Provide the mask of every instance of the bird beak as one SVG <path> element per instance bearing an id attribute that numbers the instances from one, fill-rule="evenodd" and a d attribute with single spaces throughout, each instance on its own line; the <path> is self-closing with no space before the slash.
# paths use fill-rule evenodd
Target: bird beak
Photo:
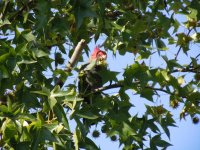
<path id="1" fill-rule="evenodd" d="M 98 61 L 98 65 L 105 66 L 107 65 L 107 63 L 106 59 L 100 58 Z"/>

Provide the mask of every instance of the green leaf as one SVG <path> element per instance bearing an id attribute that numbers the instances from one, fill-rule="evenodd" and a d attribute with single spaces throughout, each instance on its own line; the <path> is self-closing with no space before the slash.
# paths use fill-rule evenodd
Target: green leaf
<path id="1" fill-rule="evenodd" d="M 66 103 L 68 102 L 79 101 L 83 101 L 84 99 L 79 97 L 75 95 L 76 96 L 72 95 L 65 96 L 65 99 L 62 101 Z"/>
<path id="2" fill-rule="evenodd" d="M 41 134 L 40 129 L 37 133 L 37 135 L 35 132 L 35 137 L 32 142 L 31 147 L 33 150 L 37 150 L 38 148 L 38 146 L 41 141 Z"/>
<path id="3" fill-rule="evenodd" d="M 6 53 L 0 56 L 0 64 L 5 63 L 5 62 L 8 58 L 10 55 L 10 53 Z"/>
<path id="4" fill-rule="evenodd" d="M 60 97 L 71 96 L 71 93 L 68 91 L 62 91 L 60 90 L 60 86 L 56 85 L 58 86 L 55 86 L 53 90 L 51 92 L 51 97 Z"/>
<path id="5" fill-rule="evenodd" d="M 180 26 L 180 24 L 178 20 L 174 19 L 173 22 L 173 26 L 174 28 L 173 33 L 176 33 L 178 30 Z M 169 38 L 169 42 L 170 40 L 172 41 L 168 43 L 170 44 L 174 44 L 174 40 L 171 39 L 173 38 Z"/>
<path id="6" fill-rule="evenodd" d="M 51 109 L 54 109 L 52 108 L 56 105 L 57 101 L 55 98 L 55 97 L 50 96 L 48 99 L 48 102 Z"/>
<path id="7" fill-rule="evenodd" d="M 77 124 L 77 128 L 78 127 L 80 132 L 83 138 L 84 137 L 88 134 L 88 128 L 84 125 L 85 124 L 81 122 L 79 117 L 78 116 L 74 116 L 74 120 L 75 120 Z"/>
<path id="8" fill-rule="evenodd" d="M 85 144 L 86 142 L 85 148 L 89 150 L 100 150 L 100 148 L 98 148 L 96 144 L 90 139 L 87 137 L 85 139 Z"/>
<path id="9" fill-rule="evenodd" d="M 18 114 L 15 118 L 16 120 L 21 119 L 28 121 L 36 121 L 35 115 L 34 117 L 32 114 L 21 113 L 23 114 Z"/>
<path id="10" fill-rule="evenodd" d="M 49 95 L 50 97 L 50 90 L 48 88 L 44 87 L 43 86 L 41 91 L 31 91 L 31 93 L 33 93 L 43 95 L 48 97 Z"/>
<path id="11" fill-rule="evenodd" d="M 185 83 L 185 81 L 183 77 L 181 76 L 177 78 L 179 84 L 181 85 Z"/>
<path id="12" fill-rule="evenodd" d="M 16 126 L 15 128 L 14 124 L 8 124 L 3 132 L 3 134 L 7 140 L 8 139 L 14 137 L 17 133 Z"/>
<path id="13" fill-rule="evenodd" d="M 103 70 L 99 72 L 99 73 L 103 80 L 103 83 L 105 83 L 109 81 L 113 81 L 117 82 L 118 80 L 117 81 L 117 76 L 119 73 L 120 72 L 105 70 L 103 68 Z"/>
<path id="14" fill-rule="evenodd" d="M 12 57 L 9 57 L 6 63 L 7 70 L 10 72 L 14 70 L 16 66 L 17 61 L 16 57 L 10 56 Z"/>
<path id="15" fill-rule="evenodd" d="M 188 44 L 192 39 L 192 38 L 184 33 L 181 33 L 177 34 L 178 38 L 177 45 L 179 45 L 183 47 L 184 48 L 185 46 L 185 49 L 188 45 Z M 185 50 L 184 52 L 186 52 Z M 184 49 L 183 48 L 183 50 L 184 50 Z"/>
<path id="16" fill-rule="evenodd" d="M 169 76 L 167 71 L 166 70 L 162 70 L 161 73 L 165 80 L 168 81 L 170 80 L 170 76 Z"/>
<path id="17" fill-rule="evenodd" d="M 167 50 L 167 48 L 165 44 L 161 39 L 159 39 L 155 40 L 155 41 L 158 51 L 161 50 Z"/>
<path id="18" fill-rule="evenodd" d="M 183 68 L 183 66 L 181 65 L 174 59 L 169 60 L 166 56 L 162 56 L 162 57 L 165 61 L 166 62 L 169 69 L 172 70 L 175 68 Z"/>
<path id="19" fill-rule="evenodd" d="M 155 146 L 162 147 L 162 148 L 166 148 L 173 145 L 171 145 L 171 144 L 166 141 L 162 140 L 161 139 L 161 135 L 159 134 L 160 135 L 156 135 L 152 138 L 150 144 L 151 142 L 150 146 L 151 144 L 151 148 Z"/>
<path id="20" fill-rule="evenodd" d="M 187 100 L 193 102 L 198 102 L 200 96 L 200 92 L 191 92 L 193 93 L 189 94 Z"/>
<path id="21" fill-rule="evenodd" d="M 15 49 L 16 53 L 21 54 L 23 54 L 27 49 L 27 47 L 28 43 L 22 43 L 18 45 L 17 46 Z"/>
<path id="22" fill-rule="evenodd" d="M 77 127 L 73 135 L 73 140 L 75 148 L 75 150 L 79 150 L 79 144 L 78 146 L 79 140 L 78 135 L 77 135 L 79 131 L 77 129 Z M 79 134 L 80 134 L 80 133 L 79 132 Z"/>
<path id="23" fill-rule="evenodd" d="M 142 89 L 141 93 L 141 97 L 143 97 L 147 99 L 148 100 L 153 101 L 153 97 L 154 93 L 152 89 Z"/>
<path id="24" fill-rule="evenodd" d="M 4 105 L 0 105 L 0 112 L 4 112 L 5 113 L 9 112 L 8 107 Z"/>
<path id="25" fill-rule="evenodd" d="M 30 42 L 35 40 L 35 36 L 33 35 L 31 31 L 27 30 L 23 31 L 22 31 L 21 35 L 29 42 Z"/>
<path id="26" fill-rule="evenodd" d="M 189 7 L 193 8 L 192 11 L 193 12 L 195 13 L 190 13 L 188 16 L 192 19 L 200 20 L 200 13 L 199 12 L 200 2 L 195 0 L 193 2 L 192 0 Z"/>
<path id="27" fill-rule="evenodd" d="M 29 148 L 30 142 L 20 142 L 16 144 L 15 149 L 18 150 L 26 150 L 30 148 L 30 146 Z"/>
<path id="28" fill-rule="evenodd" d="M 0 71 L 2 75 L 2 78 L 9 78 L 9 74 L 7 69 L 4 65 L 0 65 Z"/>
<path id="29" fill-rule="evenodd" d="M 94 114 L 91 112 L 87 110 L 79 110 L 76 114 L 77 116 L 88 119 L 95 119 L 99 118 L 99 116 Z"/>
<path id="30" fill-rule="evenodd" d="M 147 122 L 148 125 L 151 130 L 155 133 L 159 133 L 160 131 L 155 122 L 155 119 L 149 119 Z"/>
<path id="31" fill-rule="evenodd" d="M 30 64 L 37 63 L 37 61 L 33 60 L 23 60 L 17 63 L 18 65 L 23 64 Z"/>
<path id="32" fill-rule="evenodd" d="M 3 122 L 3 124 L 1 128 L 3 132 L 3 138 L 8 139 L 9 139 L 15 136 L 16 134 L 17 136 L 17 130 L 15 125 L 14 122 L 13 122 L 9 119 L 7 119 L 7 120 Z"/>
<path id="33" fill-rule="evenodd" d="M 61 92 L 51 93 L 52 98 L 53 97 L 61 97 L 68 96 L 70 94 L 66 91 L 59 91 Z"/>
<path id="34" fill-rule="evenodd" d="M 140 71 L 140 67 L 138 63 L 137 63 L 135 64 L 134 64 L 130 66 L 127 68 L 126 69 L 124 73 L 125 80 L 127 84 L 131 84 L 133 79 L 135 75 L 136 74 Z"/>
<path id="35" fill-rule="evenodd" d="M 137 135 L 136 131 L 130 126 L 132 125 L 127 124 L 129 123 L 123 122 L 123 125 L 122 130 L 123 134 L 128 136 L 131 135 Z"/>
<path id="36" fill-rule="evenodd" d="M 45 57 L 50 55 L 41 50 L 36 49 L 36 50 L 33 51 L 36 57 L 40 58 L 41 57 Z"/>
<path id="37" fill-rule="evenodd" d="M 56 103 L 56 104 L 53 109 L 55 114 L 57 117 L 59 122 L 64 124 L 64 125 L 70 132 L 70 129 L 67 117 L 66 118 L 66 113 L 63 108 L 60 104 Z"/>
<path id="38" fill-rule="evenodd" d="M 168 147 L 173 145 L 169 143 L 168 142 L 163 140 L 159 140 L 157 143 L 158 146 L 161 147 L 167 148 Z"/>
<path id="39" fill-rule="evenodd" d="M 42 127 L 40 133 L 41 133 L 41 137 L 40 137 L 42 141 L 49 140 L 47 141 L 53 142 L 57 142 L 56 138 L 55 137 L 51 132 L 51 131 L 46 128 L 47 127 Z"/>
<path id="40" fill-rule="evenodd" d="M 131 29 L 132 33 L 136 34 L 142 32 L 144 32 L 147 28 L 147 24 L 146 20 L 144 20 L 140 19 L 142 20 L 137 20 L 135 23 L 135 25 L 134 23 L 132 27 L 131 25 Z"/>
<path id="41" fill-rule="evenodd" d="M 75 12 L 76 20 L 77 28 L 80 28 L 81 24 L 82 25 L 84 18 L 91 17 L 96 17 L 96 13 L 92 10 L 92 3 L 91 1 L 83 0 L 79 2 L 77 6 L 76 8 L 75 6 Z"/>
<path id="42" fill-rule="evenodd" d="M 0 19 L 0 27 L 4 26 L 5 25 L 10 25 L 11 23 L 7 18 L 4 20 Z"/>
<path id="43" fill-rule="evenodd" d="M 39 94 L 40 95 L 49 96 L 49 94 L 44 92 L 45 91 L 31 91 L 31 93 Z"/>
<path id="44" fill-rule="evenodd" d="M 39 125 L 39 127 L 37 121 L 35 125 L 36 128 L 32 131 L 29 132 L 34 132 L 31 134 L 35 136 L 33 139 L 33 141 L 31 147 L 32 149 L 36 150 L 38 149 L 38 145 L 44 143 L 46 141 L 53 142 L 57 142 L 57 140 L 53 134 L 52 134 L 50 130 L 49 131 L 46 127 Z"/>

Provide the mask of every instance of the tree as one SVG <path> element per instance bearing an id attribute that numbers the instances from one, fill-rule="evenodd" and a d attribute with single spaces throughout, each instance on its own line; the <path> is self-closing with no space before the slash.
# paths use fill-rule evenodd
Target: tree
<path id="1" fill-rule="evenodd" d="M 1 0 L 0 5 L 0 99 L 0 128 L 1 139 L 0 146 L 6 149 L 46 149 L 50 147 L 57 149 L 99 149 L 89 137 L 90 126 L 84 125 L 82 119 L 96 120 L 98 125 L 102 126 L 102 132 L 115 141 L 117 140 L 124 149 L 156 149 L 160 147 L 164 149 L 171 144 L 161 137 L 162 131 L 170 138 L 169 126 L 175 126 L 173 115 L 164 105 L 153 106 L 146 104 L 146 109 L 142 117 L 129 111 L 134 108 L 134 102 L 126 92 L 132 90 L 136 94 L 153 103 L 164 93 L 168 96 L 168 102 L 172 108 L 182 107 L 180 118 L 192 117 L 194 123 L 198 123 L 200 94 L 199 90 L 200 66 L 198 62 L 199 52 L 194 52 L 193 45 L 200 43 L 200 9 L 200 2 L 196 0 L 182 0 L 178 1 L 166 0 L 60 0 L 49 1 L 41 0 L 15 1 Z M 101 46 L 108 51 L 112 51 L 114 56 L 118 53 L 122 56 L 126 54 L 137 57 L 134 62 L 125 68 L 121 78 L 117 78 L 117 71 L 111 70 L 101 72 L 105 85 L 92 92 L 102 92 L 104 98 L 94 99 L 91 105 L 83 106 L 83 101 L 77 90 L 77 70 L 76 62 L 68 63 L 67 70 L 63 69 L 67 62 L 71 57 L 76 47 L 80 52 L 89 55 L 89 49 L 88 45 L 93 39 L 96 43 L 100 37 L 105 39 Z M 164 66 L 152 66 L 148 62 L 156 56 L 163 60 Z M 190 61 L 181 63 L 181 53 Z M 76 61 L 80 62 L 84 58 L 80 54 L 76 56 Z M 185 18 L 185 23 L 177 18 L 178 14 Z M 109 90 L 116 90 L 117 94 L 105 93 Z M 99 132 L 94 131 L 93 136 L 98 138 Z M 75 123 L 75 130 L 70 123 L 72 119 Z M 170 45 L 175 45 L 176 49 L 170 49 Z"/>

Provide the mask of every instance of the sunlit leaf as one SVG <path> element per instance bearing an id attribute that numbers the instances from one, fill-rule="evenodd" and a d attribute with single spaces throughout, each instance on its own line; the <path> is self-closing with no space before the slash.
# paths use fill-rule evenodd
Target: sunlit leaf
<path id="1" fill-rule="evenodd" d="M 35 50 L 34 52 L 37 58 L 38 57 L 39 59 L 39 57 L 43 57 L 48 56 L 48 54 L 41 50 L 37 50 L 39 49 Z"/>
<path id="2" fill-rule="evenodd" d="M 130 126 L 132 125 L 127 124 L 129 123 L 123 122 L 123 129 L 122 127 L 123 134 L 128 135 L 136 135 L 136 134 L 135 130 Z"/>
<path id="3" fill-rule="evenodd" d="M 179 78 L 177 79 L 179 84 L 181 85 L 185 83 L 185 82 L 184 78 L 180 76 L 181 77 L 177 77 Z"/>
<path id="4" fill-rule="evenodd" d="M 0 71 L 2 75 L 2 78 L 9 78 L 9 74 L 7 68 L 5 66 L 1 65 L 0 66 Z"/>
<path id="5" fill-rule="evenodd" d="M 65 113 L 64 108 L 59 104 L 57 102 L 53 108 L 54 111 L 56 116 L 57 116 L 59 122 L 64 124 L 64 125 L 70 132 L 70 129 L 68 121 L 66 114 L 66 111 Z"/>
<path id="6" fill-rule="evenodd" d="M 23 60 L 17 63 L 20 65 L 21 64 L 30 64 L 37 63 L 37 61 L 33 60 Z"/>
<path id="7" fill-rule="evenodd" d="M 24 38 L 29 42 L 30 42 L 35 40 L 35 36 L 33 35 L 31 31 L 24 31 L 21 33 Z"/>
<path id="8" fill-rule="evenodd" d="M 6 59 L 9 59 L 7 58 L 11 55 L 8 53 L 4 53 L 6 54 L 0 55 L 0 64 L 3 63 L 5 63 Z"/>
<path id="9" fill-rule="evenodd" d="M 79 150 L 79 144 L 78 146 L 79 140 L 78 139 L 78 135 L 77 135 L 79 131 L 76 129 L 73 135 L 73 140 L 75 148 L 75 150 Z"/>
<path id="10" fill-rule="evenodd" d="M 94 114 L 91 112 L 84 110 L 82 110 L 77 113 L 75 114 L 83 118 L 90 119 L 96 119 L 100 116 Z"/>

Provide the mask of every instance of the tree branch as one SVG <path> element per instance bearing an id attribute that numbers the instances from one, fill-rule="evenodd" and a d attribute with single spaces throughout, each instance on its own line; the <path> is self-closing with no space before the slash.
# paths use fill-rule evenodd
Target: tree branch
<path id="1" fill-rule="evenodd" d="M 159 91 L 169 94 L 174 94 L 170 92 L 169 92 L 166 90 L 158 88 L 156 88 L 149 86 L 145 86 L 145 88 L 151 89 L 155 91 Z"/>
<path id="2" fill-rule="evenodd" d="M 98 88 L 94 90 L 93 94 L 99 92 L 100 92 L 111 89 L 115 88 L 119 88 L 124 86 L 123 82 L 124 83 L 122 80 L 121 82 L 120 82 L 106 86 Z M 145 88 L 151 89 L 155 91 L 159 91 L 164 92 L 168 94 L 174 94 L 166 90 L 159 88 L 157 88 L 149 86 L 145 86 Z M 137 82 L 138 84 L 140 83 L 138 82 Z"/>
<path id="3" fill-rule="evenodd" d="M 171 73 L 182 72 L 186 72 L 199 73 L 198 70 L 200 67 L 199 65 L 198 67 L 192 68 L 187 67 L 185 68 L 176 69 L 170 72 Z"/>
<path id="4" fill-rule="evenodd" d="M 77 62 L 81 54 L 86 42 L 85 41 L 83 38 L 77 45 L 75 48 L 74 52 L 73 53 L 73 54 L 68 62 L 68 63 L 65 70 L 67 72 L 71 72 L 72 69 Z"/>
<path id="5" fill-rule="evenodd" d="M 75 48 L 75 49 L 69 61 L 68 60 L 68 65 L 67 63 L 65 71 L 69 73 L 70 73 L 77 62 L 79 58 L 86 43 L 87 42 L 83 39 L 81 39 L 81 40 L 77 45 Z M 64 84 L 65 83 L 61 80 L 61 76 L 56 83 L 57 86 L 58 84 L 61 88 Z"/>
<path id="6" fill-rule="evenodd" d="M 119 82 L 117 83 L 106 86 L 98 88 L 94 90 L 94 93 L 100 92 L 111 89 L 116 88 L 123 87 L 124 86 L 123 83 Z"/>

